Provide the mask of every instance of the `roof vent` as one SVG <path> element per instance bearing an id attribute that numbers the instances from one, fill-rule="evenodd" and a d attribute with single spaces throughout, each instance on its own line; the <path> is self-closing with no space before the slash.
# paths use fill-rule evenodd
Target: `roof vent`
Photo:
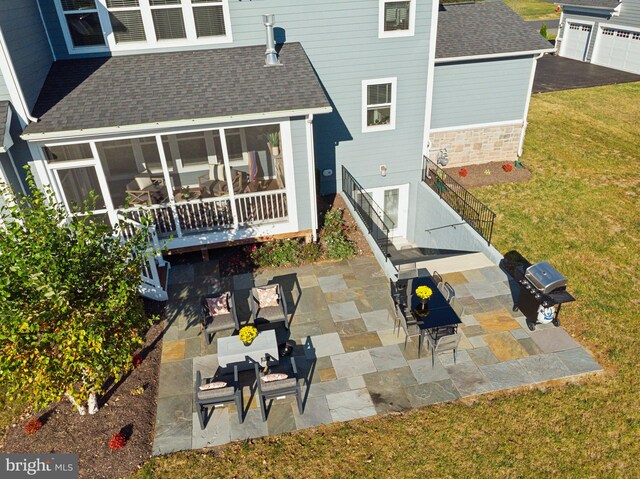
<path id="1" fill-rule="evenodd" d="M 265 14 L 261 17 L 263 18 L 263 23 L 266 29 L 267 48 L 265 54 L 265 66 L 275 66 L 280 64 L 277 53 L 275 47 L 274 29 L 275 19 L 275 14 Z"/>

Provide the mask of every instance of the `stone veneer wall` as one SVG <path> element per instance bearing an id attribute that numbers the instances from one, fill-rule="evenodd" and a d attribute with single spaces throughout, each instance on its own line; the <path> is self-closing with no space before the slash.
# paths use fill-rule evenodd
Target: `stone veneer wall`
<path id="1" fill-rule="evenodd" d="M 511 125 L 479 128 L 473 129 L 436 132 L 431 133 L 430 137 L 432 150 L 447 148 L 449 159 L 449 166 L 486 163 L 493 161 L 516 161 L 522 125 Z"/>

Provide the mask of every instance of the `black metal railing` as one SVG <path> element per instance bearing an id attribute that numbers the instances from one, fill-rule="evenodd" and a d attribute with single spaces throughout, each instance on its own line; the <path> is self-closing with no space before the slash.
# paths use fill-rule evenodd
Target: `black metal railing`
<path id="1" fill-rule="evenodd" d="M 371 196 L 348 171 L 343 165 L 342 168 L 342 189 L 355 211 L 363 222 L 369 233 L 386 258 L 389 256 L 389 246 L 390 242 L 389 235 L 395 224 L 384 212 L 382 208 L 373 200 Z"/>
<path id="2" fill-rule="evenodd" d="M 490 244 L 491 242 L 493 227 L 496 214 L 483 203 L 469 192 L 429 158 L 424 156 L 423 181 L 443 200 L 454 210 L 461 216 L 462 220 L 466 222 Z"/>

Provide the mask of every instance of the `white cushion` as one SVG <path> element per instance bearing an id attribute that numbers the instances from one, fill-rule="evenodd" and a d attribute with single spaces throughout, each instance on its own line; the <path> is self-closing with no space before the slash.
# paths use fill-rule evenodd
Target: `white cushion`
<path id="1" fill-rule="evenodd" d="M 204 391 L 223 388 L 227 386 L 227 383 L 222 381 L 216 381 L 218 382 L 213 382 L 206 384 L 200 385 L 199 389 Z"/>

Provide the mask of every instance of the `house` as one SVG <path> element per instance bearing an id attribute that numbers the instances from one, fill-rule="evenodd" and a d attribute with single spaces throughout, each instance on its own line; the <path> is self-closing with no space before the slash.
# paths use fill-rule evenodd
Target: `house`
<path id="1" fill-rule="evenodd" d="M 347 0 L 329 5 L 322 1 L 156 0 L 25 0 L 0 4 L 0 99 L 11 114 L 6 157 L 1 157 L 5 172 L 21 178 L 28 164 L 39 185 L 48 185 L 73 215 L 92 190 L 100 194 L 94 215 L 125 230 L 136 226 L 144 215 L 152 220 L 157 236 L 176 252 L 266 237 L 315 236 L 318 228 L 317 195 L 344 191 L 347 178 L 357 179 L 359 197 L 369 198 L 382 209 L 387 236 L 415 245 L 425 241 L 423 169 L 425 157 L 447 153 L 450 165 L 516 159 L 521 150 L 537 57 L 553 49 L 502 2 L 440 5 L 434 0 Z M 150 275 L 150 289 L 163 295 L 155 273 Z"/>
<path id="2" fill-rule="evenodd" d="M 559 55 L 562 56 L 634 73 L 640 73 L 640 0 L 567 0 L 555 3 L 562 8 L 559 33 L 557 41 Z"/>

